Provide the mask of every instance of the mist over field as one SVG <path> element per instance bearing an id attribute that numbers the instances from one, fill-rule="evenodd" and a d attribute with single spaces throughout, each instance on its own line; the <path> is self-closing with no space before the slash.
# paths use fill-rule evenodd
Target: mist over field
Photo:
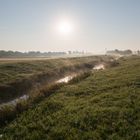
<path id="1" fill-rule="evenodd" d="M 94 0 L 80 0 L 73 1 L 68 0 L 64 1 L 65 0 L 40 0 L 20 0 L 22 1 L 14 0 L 2 0 L 0 3 L 0 50 L 7 50 L 25 52 L 32 51 L 36 51 L 47 52 L 51 51 L 56 52 L 79 51 L 90 52 L 96 54 L 102 54 L 109 50 L 125 50 L 129 49 L 135 51 L 140 50 L 140 15 L 140 2 L 137 0 L 113 0 L 115 1 L 107 0 L 100 0 L 102 1 Z"/>
<path id="2" fill-rule="evenodd" d="M 0 0 L 0 140 L 140 140 L 140 47 L 140 1 L 136 0 L 58 0 Z"/>

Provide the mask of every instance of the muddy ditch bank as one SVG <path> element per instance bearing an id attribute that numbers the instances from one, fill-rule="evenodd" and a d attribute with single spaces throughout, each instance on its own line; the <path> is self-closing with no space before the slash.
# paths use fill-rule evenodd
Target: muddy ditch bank
<path id="1" fill-rule="evenodd" d="M 35 90 L 40 88 L 48 84 L 52 84 L 58 81 L 58 83 L 62 82 L 66 80 L 68 81 L 72 79 L 72 76 L 71 78 L 67 76 L 74 75 L 79 75 L 80 73 L 87 72 L 91 70 L 105 69 L 103 67 L 114 66 L 115 63 L 112 61 L 100 61 L 95 60 L 97 61 L 92 61 L 87 63 L 77 64 L 79 65 L 67 66 L 68 67 L 63 66 L 63 67 L 59 69 L 55 69 L 51 71 L 46 73 L 42 73 L 34 75 L 29 78 L 21 80 L 11 83 L 8 85 L 0 86 L 0 105 L 14 100 L 16 101 L 16 99 L 21 98 L 21 99 L 28 98 L 28 95 Z M 65 78 L 66 76 L 66 79 L 62 79 Z"/>
<path id="2" fill-rule="evenodd" d="M 78 65 L 69 66 L 60 68 L 61 69 L 55 69 L 49 72 L 45 73 L 45 72 L 31 76 L 30 78 L 26 78 L 22 80 L 17 80 L 16 82 L 10 83 L 7 85 L 1 85 L 0 88 L 0 104 L 8 102 L 15 99 L 16 98 L 21 98 L 19 97 L 26 95 L 24 94 L 28 94 L 33 90 L 47 84 L 53 83 L 58 80 L 64 77 L 73 73 L 79 73 L 88 71 L 94 67 L 98 62 L 96 61 L 92 61 L 94 62 L 80 64 Z"/>
<path id="3" fill-rule="evenodd" d="M 26 110 L 27 110 L 34 107 L 41 101 L 45 98 L 48 97 L 53 94 L 59 89 L 64 86 L 68 83 L 73 84 L 85 79 L 85 78 L 89 77 L 92 73 L 93 72 L 100 70 L 103 70 L 109 68 L 107 67 L 112 67 L 112 62 L 98 62 L 96 63 L 92 63 L 87 65 L 81 65 L 72 69 L 75 71 L 68 71 L 61 73 L 60 72 L 61 76 L 60 75 L 55 78 L 53 78 L 54 77 L 56 77 L 53 74 L 52 79 L 53 80 L 48 79 L 47 77 L 48 81 L 49 82 L 45 82 L 41 85 L 40 83 L 40 86 L 36 86 L 36 88 L 32 89 L 32 94 L 25 94 L 15 98 L 16 99 L 11 100 L 8 102 L 0 104 L 0 128 L 1 128 L 5 126 L 15 119 L 17 116 Z M 114 68 L 114 64 L 113 62 L 113 66 Z M 50 83 L 49 80 L 51 81 Z M 80 68 L 82 69 L 79 69 Z"/>

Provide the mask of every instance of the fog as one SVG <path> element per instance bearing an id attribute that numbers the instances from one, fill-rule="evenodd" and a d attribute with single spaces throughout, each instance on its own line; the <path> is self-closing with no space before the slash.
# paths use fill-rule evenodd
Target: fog
<path id="1" fill-rule="evenodd" d="M 132 1 L 128 0 L 129 1 L 123 0 L 125 1 L 118 0 L 114 1 L 104 0 L 99 1 L 95 0 L 94 1 L 88 0 L 84 1 L 84 0 L 79 1 L 69 0 L 66 1 L 62 0 L 49 0 L 45 1 L 35 0 L 26 0 L 22 1 L 16 0 L 8 0 L 4 1 L 0 1 L 0 50 L 8 50 L 25 52 L 30 51 L 39 51 L 43 52 L 52 51 L 80 51 L 89 52 L 97 54 L 104 53 L 108 50 L 120 49 L 121 50 L 130 49 L 135 51 L 140 49 L 140 9 L 140 2 L 136 0 Z"/>

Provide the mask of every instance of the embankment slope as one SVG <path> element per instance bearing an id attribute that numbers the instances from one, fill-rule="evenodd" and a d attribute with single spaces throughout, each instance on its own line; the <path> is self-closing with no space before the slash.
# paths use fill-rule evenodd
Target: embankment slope
<path id="1" fill-rule="evenodd" d="M 56 93 L 40 102 L 35 108 L 30 109 L 22 114 L 14 121 L 7 126 L 2 130 L 3 139 L 7 140 L 24 139 L 28 139 L 32 140 L 39 139 L 77 139 L 112 140 L 125 140 L 123 139 L 132 140 L 136 140 L 140 139 L 140 73 L 139 75 L 140 68 L 140 57 L 130 57 L 128 58 L 121 58 L 119 61 L 119 66 L 102 71 L 94 72 L 87 78 L 76 83 L 70 83 L 57 91 Z"/>

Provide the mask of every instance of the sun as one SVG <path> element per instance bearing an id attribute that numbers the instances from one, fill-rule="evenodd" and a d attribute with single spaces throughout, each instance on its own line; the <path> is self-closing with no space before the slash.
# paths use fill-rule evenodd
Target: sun
<path id="1" fill-rule="evenodd" d="M 57 30 L 59 34 L 64 35 L 69 35 L 74 32 L 74 27 L 71 21 L 64 19 L 62 20 L 60 20 L 57 24 Z"/>

